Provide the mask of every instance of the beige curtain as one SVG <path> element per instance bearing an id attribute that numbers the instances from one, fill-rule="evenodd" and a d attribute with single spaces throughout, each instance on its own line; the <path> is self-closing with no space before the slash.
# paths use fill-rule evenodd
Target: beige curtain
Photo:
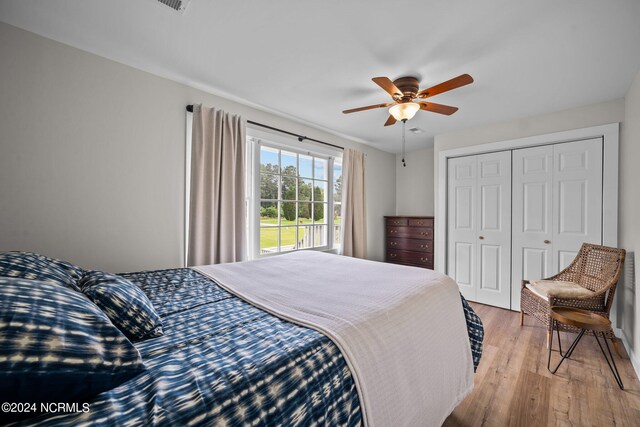
<path id="1" fill-rule="evenodd" d="M 193 112 L 189 220 L 188 265 L 203 265 L 241 261 L 246 259 L 245 166 L 245 121 L 239 116 L 229 114 L 221 110 L 194 105 Z"/>
<path id="2" fill-rule="evenodd" d="M 364 153 L 351 149 L 345 149 L 342 162 L 343 167 L 342 224 L 342 241 L 341 254 L 359 258 L 366 258 L 367 254 L 367 248 L 365 200 L 365 157 Z"/>

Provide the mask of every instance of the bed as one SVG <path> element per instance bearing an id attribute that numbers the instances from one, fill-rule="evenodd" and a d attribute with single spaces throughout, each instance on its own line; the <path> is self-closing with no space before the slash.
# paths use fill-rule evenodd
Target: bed
<path id="1" fill-rule="evenodd" d="M 281 280 L 280 272 L 293 280 L 312 282 L 317 268 L 330 272 L 333 261 L 353 269 L 349 281 L 356 282 L 392 274 L 397 279 L 388 286 L 404 286 L 400 274 L 424 278 L 434 290 L 441 287 L 451 294 L 451 283 L 443 276 L 420 269 L 354 260 L 327 254 L 302 255 L 291 254 L 258 261 L 233 265 L 127 273 L 119 276 L 135 284 L 148 298 L 162 321 L 162 333 L 158 336 L 133 342 L 146 368 L 130 379 L 89 399 L 89 411 L 46 413 L 16 421 L 20 425 L 333 425 L 339 426 L 384 425 L 385 421 L 371 406 L 377 399 L 362 392 L 367 388 L 366 367 L 353 360 L 354 350 L 341 340 L 349 335 L 342 330 L 324 330 L 321 322 L 313 324 L 306 319 L 296 319 L 277 305 L 283 302 L 253 291 L 245 284 L 254 281 L 254 272 L 270 270 L 270 280 Z M 451 313 L 463 323 L 465 347 L 459 357 L 447 349 L 428 350 L 452 364 L 445 375 L 441 369 L 428 374 L 429 381 L 409 386 L 433 389 L 425 395 L 441 400 L 443 383 L 456 382 L 454 396 L 446 395 L 446 406 L 439 402 L 437 411 L 418 409 L 424 425 L 440 425 L 446 416 L 471 390 L 468 376 L 478 365 L 482 349 L 482 323 L 455 288 L 457 303 L 438 308 Z M 446 335 L 447 328 L 430 329 L 423 326 L 428 342 L 457 339 Z M 397 416 L 397 425 L 409 425 L 413 420 L 391 410 L 390 416 Z M 298 275 L 283 271 L 283 265 L 293 266 Z M 375 275 L 358 274 L 364 268 L 373 270 Z M 263 288 L 271 288 L 267 279 Z M 457 366 L 452 360 L 463 360 Z M 239 275 L 239 284 L 233 281 Z"/>

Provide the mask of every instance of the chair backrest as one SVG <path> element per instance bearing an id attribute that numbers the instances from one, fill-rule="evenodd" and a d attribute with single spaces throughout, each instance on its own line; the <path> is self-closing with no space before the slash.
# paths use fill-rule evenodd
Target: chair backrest
<path id="1" fill-rule="evenodd" d="M 577 256 L 567 268 L 557 275 L 564 280 L 571 281 L 580 285 L 583 287 L 596 292 L 605 289 L 610 289 L 607 295 L 606 308 L 606 312 L 610 309 L 617 284 L 622 272 L 626 253 L 624 249 L 615 248 L 585 243 L 581 247 Z"/>

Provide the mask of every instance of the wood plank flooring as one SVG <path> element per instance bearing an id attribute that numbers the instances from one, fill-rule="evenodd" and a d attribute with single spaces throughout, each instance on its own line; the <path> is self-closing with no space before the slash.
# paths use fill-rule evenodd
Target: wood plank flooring
<path id="1" fill-rule="evenodd" d="M 524 326 L 519 326 L 519 313 L 479 304 L 471 303 L 483 322 L 485 331 L 483 356 L 476 374 L 474 391 L 454 411 L 445 422 L 445 426 L 640 426 L 640 383 L 626 354 L 622 359 L 614 353 L 615 360 L 625 387 L 624 391 L 619 389 L 593 337 L 584 336 L 571 357 L 564 362 L 554 376 L 547 369 L 546 331 L 544 326 L 529 316 L 525 316 Z M 561 333 L 563 349 L 567 348 L 576 335 Z M 559 359 L 558 351 L 552 353 L 552 367 Z"/>

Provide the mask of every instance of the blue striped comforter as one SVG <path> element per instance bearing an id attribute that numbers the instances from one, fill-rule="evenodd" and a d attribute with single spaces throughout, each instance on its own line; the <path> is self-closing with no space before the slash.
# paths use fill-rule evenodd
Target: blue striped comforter
<path id="1" fill-rule="evenodd" d="M 138 284 L 149 297 L 163 320 L 164 336 L 135 343 L 148 369 L 137 377 L 107 392 L 100 394 L 92 401 L 88 413 L 47 414 L 26 420 L 23 424 L 62 425 L 217 425 L 221 426 L 242 425 L 323 425 L 342 426 L 361 425 L 362 418 L 357 391 L 347 364 L 336 346 L 319 332 L 283 321 L 231 295 L 208 278 L 191 269 L 168 270 L 123 274 L 127 278 Z M 482 324 L 463 298 L 475 366 L 480 359 L 482 340 Z"/>

